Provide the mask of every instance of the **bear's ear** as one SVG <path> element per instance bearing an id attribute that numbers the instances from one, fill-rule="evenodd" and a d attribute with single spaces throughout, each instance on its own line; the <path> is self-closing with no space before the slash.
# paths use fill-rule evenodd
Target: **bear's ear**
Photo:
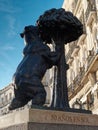
<path id="1" fill-rule="evenodd" d="M 25 26 L 24 30 L 27 31 L 29 27 L 30 26 Z"/>
<path id="2" fill-rule="evenodd" d="M 21 38 L 23 38 L 25 33 L 28 29 L 28 25 L 27 27 L 26 25 L 22 33 L 20 33 Z"/>
<path id="3" fill-rule="evenodd" d="M 21 38 L 25 37 L 24 36 L 24 33 L 20 33 Z"/>

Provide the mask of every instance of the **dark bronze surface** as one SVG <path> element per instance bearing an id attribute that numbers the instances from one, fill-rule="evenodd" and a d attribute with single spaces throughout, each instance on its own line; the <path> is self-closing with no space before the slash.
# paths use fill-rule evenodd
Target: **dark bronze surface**
<path id="1" fill-rule="evenodd" d="M 66 73 L 68 68 L 68 64 L 67 66 L 65 56 L 65 51 L 64 44 L 71 44 L 71 42 L 77 40 L 83 33 L 83 26 L 81 22 L 70 12 L 69 11 L 65 11 L 63 8 L 57 9 L 54 8 L 47 11 L 42 15 L 41 15 L 37 21 L 37 25 L 39 29 L 41 38 L 47 43 L 55 44 L 55 51 L 59 51 L 61 53 L 60 62 L 58 62 L 56 72 L 57 70 L 57 83 L 58 84 L 54 85 L 53 99 L 52 102 L 51 107 L 58 108 L 69 108 L 68 95 L 67 82 L 67 78 Z"/>
<path id="2" fill-rule="evenodd" d="M 18 66 L 16 71 L 13 77 L 13 83 L 15 95 L 15 98 L 13 99 L 11 104 L 9 108 L 11 110 L 24 106 L 26 104 L 32 99 L 32 103 L 33 105 L 37 105 L 42 106 L 45 102 L 46 97 L 46 93 L 43 85 L 41 82 L 42 79 L 47 69 L 51 68 L 52 66 L 57 64 L 58 61 L 60 56 L 59 53 L 55 52 L 51 52 L 49 47 L 45 44 L 43 44 L 43 42 L 39 36 L 38 33 L 38 28 L 34 26 L 26 26 L 22 35 L 22 36 L 25 40 L 26 45 L 23 51 L 24 56 L 23 59 Z"/>
<path id="3" fill-rule="evenodd" d="M 69 108 L 68 95 L 67 83 L 67 79 L 66 72 L 68 68 L 68 65 L 66 64 L 65 55 L 64 44 L 77 40 L 83 33 L 83 26 L 81 22 L 70 12 L 66 11 L 65 10 L 61 8 L 62 9 L 51 9 L 47 11 L 42 15 L 41 15 L 37 21 L 36 26 L 26 26 L 24 29 L 23 33 L 21 33 L 21 37 L 25 39 L 26 45 L 23 51 L 24 57 L 23 59 L 17 68 L 16 72 L 13 77 L 14 85 L 15 98 L 13 100 L 9 108 L 10 110 L 24 106 L 29 101 L 32 99 L 32 104 L 35 105 L 41 106 L 45 103 L 46 93 L 43 85 L 41 81 L 47 69 L 51 68 L 54 64 L 55 65 L 57 66 L 57 75 L 56 80 L 57 78 L 57 84 L 54 86 L 53 97 L 51 105 L 52 108 Z M 53 44 L 55 45 L 54 50 L 56 51 L 52 52 L 51 52 L 48 46 L 46 44 L 48 43 Z"/>

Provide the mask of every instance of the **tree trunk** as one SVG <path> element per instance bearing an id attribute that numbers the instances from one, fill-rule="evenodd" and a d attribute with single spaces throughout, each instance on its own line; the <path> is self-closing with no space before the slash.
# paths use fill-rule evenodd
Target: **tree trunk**
<path id="1" fill-rule="evenodd" d="M 59 108 L 69 108 L 68 95 L 67 80 L 66 72 L 68 68 L 68 65 L 66 64 L 65 55 L 64 43 L 62 41 L 60 44 L 56 44 L 55 51 L 59 52 L 57 51 L 59 50 L 61 54 L 60 60 L 57 66 L 57 71 L 56 69 L 57 73 L 57 83 L 54 84 L 57 85 L 53 87 L 56 87 L 52 89 L 54 89 L 53 92 L 54 97 L 53 95 L 52 107 Z"/>

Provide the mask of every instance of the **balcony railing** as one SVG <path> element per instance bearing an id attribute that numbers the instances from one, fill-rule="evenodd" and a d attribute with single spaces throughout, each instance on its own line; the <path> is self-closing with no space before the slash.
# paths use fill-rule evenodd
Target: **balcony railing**
<path id="1" fill-rule="evenodd" d="M 66 56 L 65 55 L 66 59 L 66 63 L 69 59 L 70 57 L 71 59 L 71 55 L 74 50 L 74 49 L 78 47 L 77 45 L 77 41 L 76 41 L 72 43 L 69 43 L 69 50 Z"/>
<path id="2" fill-rule="evenodd" d="M 7 101 L 5 101 L 1 103 L 0 104 L 0 108 L 4 107 L 11 103 L 11 100 Z"/>
<path id="3" fill-rule="evenodd" d="M 75 3 L 75 7 L 76 7 L 79 0 L 75 0 L 74 5 Z"/>
<path id="4" fill-rule="evenodd" d="M 77 87 L 81 86 L 81 81 L 85 73 L 85 69 L 84 65 L 81 69 L 81 70 L 75 78 L 73 82 L 74 83 L 71 83 L 68 87 L 68 91 L 72 93 L 76 90 L 74 89 L 77 89 Z"/>
<path id="5" fill-rule="evenodd" d="M 88 67 L 87 71 L 91 65 L 91 64 L 95 58 L 95 55 L 91 55 L 93 56 L 88 56 L 87 59 L 87 64 L 88 62 L 87 69 Z"/>
<path id="6" fill-rule="evenodd" d="M 66 57 L 66 62 L 71 58 L 73 57 L 71 57 L 72 51 L 71 49 L 70 49 L 65 57 Z"/>
<path id="7" fill-rule="evenodd" d="M 80 18 L 81 23 L 82 21 L 83 27 L 83 34 L 86 34 L 86 28 L 84 16 L 84 12 L 82 12 L 82 14 Z"/>
<path id="8" fill-rule="evenodd" d="M 68 87 L 68 92 L 72 92 L 71 93 L 74 91 L 74 87 L 75 87 L 73 83 L 71 83 Z"/>
<path id="9" fill-rule="evenodd" d="M 95 11 L 96 11 L 96 7 L 95 0 L 92 0 L 92 3 L 88 3 L 88 6 L 86 12 L 85 11 L 86 20 L 87 22 L 90 12 Z"/>

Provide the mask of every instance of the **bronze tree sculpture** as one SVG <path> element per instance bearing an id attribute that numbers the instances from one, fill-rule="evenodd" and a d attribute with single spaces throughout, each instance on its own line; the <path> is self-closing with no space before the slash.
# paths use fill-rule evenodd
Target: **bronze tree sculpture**
<path id="1" fill-rule="evenodd" d="M 51 9 L 47 11 L 42 15 L 41 15 L 37 21 L 36 26 L 28 26 L 24 28 L 24 32 L 20 36 L 25 39 L 26 45 L 23 51 L 24 55 L 23 59 L 17 68 L 17 69 L 13 77 L 13 81 L 15 96 L 10 105 L 9 108 L 11 110 L 24 106 L 28 101 L 32 100 L 32 104 L 35 105 L 41 106 L 45 103 L 46 93 L 44 87 L 41 82 L 42 79 L 47 69 L 51 68 L 54 65 L 56 65 L 58 69 L 57 76 L 57 84 L 56 89 L 57 89 L 56 93 L 53 97 L 53 101 L 52 102 L 51 107 L 58 108 L 69 108 L 68 95 L 66 75 L 66 70 L 68 69 L 68 65 L 66 63 L 65 59 L 65 55 L 64 44 L 66 44 L 77 39 L 82 35 L 83 31 L 83 26 L 79 20 L 70 12 L 68 12 L 61 8 L 62 9 Z M 51 52 L 48 46 L 45 43 L 55 44 L 55 52 Z"/>
<path id="2" fill-rule="evenodd" d="M 62 108 L 69 108 L 68 97 L 67 83 L 66 72 L 67 68 L 68 70 L 68 65 L 66 63 L 65 59 L 65 55 L 64 44 L 66 44 L 73 41 L 77 40 L 83 33 L 83 26 L 81 22 L 70 12 L 66 11 L 63 8 L 57 9 L 54 8 L 47 11 L 42 15 L 41 15 L 37 21 L 37 25 L 39 29 L 41 38 L 47 43 L 51 43 L 51 44 L 55 43 L 55 49 L 57 52 L 58 48 L 61 53 L 60 63 L 59 61 L 57 65 L 58 69 L 57 79 L 56 94 L 52 97 L 54 97 L 52 103 L 51 107 Z"/>

